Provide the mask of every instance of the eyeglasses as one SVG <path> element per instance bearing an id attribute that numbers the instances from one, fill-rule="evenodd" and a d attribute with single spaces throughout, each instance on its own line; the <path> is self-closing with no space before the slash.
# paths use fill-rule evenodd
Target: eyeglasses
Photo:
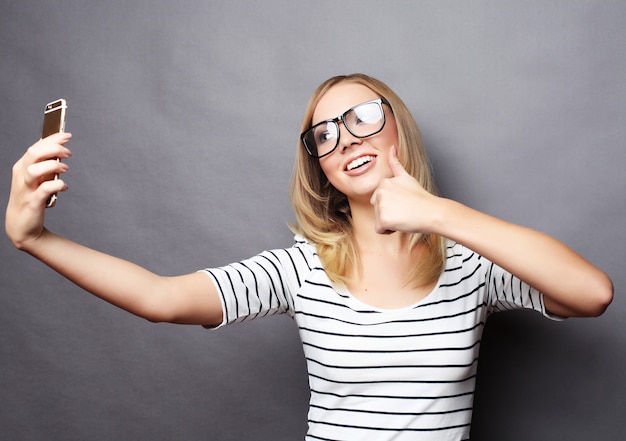
<path id="1" fill-rule="evenodd" d="M 368 102 L 362 103 L 348 110 L 340 116 L 329 120 L 323 121 L 313 126 L 301 134 L 301 139 L 306 150 L 309 155 L 315 158 L 321 158 L 328 155 L 334 151 L 338 145 L 340 136 L 339 121 L 343 123 L 345 128 L 354 136 L 358 138 L 365 138 L 379 133 L 383 128 L 385 124 L 385 116 L 382 104 L 389 105 L 388 101 L 382 98 L 379 98 Z"/>

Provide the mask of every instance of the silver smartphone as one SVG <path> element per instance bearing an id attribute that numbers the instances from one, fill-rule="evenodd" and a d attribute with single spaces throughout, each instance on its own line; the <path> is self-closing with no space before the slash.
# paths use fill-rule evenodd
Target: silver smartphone
<path id="1" fill-rule="evenodd" d="M 65 125 L 67 110 L 67 103 L 65 99 L 59 99 L 45 105 L 42 132 L 42 139 L 52 134 L 65 131 Z M 49 197 L 45 206 L 49 208 L 55 205 L 59 195 L 55 193 Z M 54 180 L 58 179 L 58 173 L 44 178 L 44 180 Z"/>

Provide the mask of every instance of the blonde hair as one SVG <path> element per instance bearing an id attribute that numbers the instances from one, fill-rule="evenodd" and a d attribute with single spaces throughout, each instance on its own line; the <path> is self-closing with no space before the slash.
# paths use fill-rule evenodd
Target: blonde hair
<path id="1" fill-rule="evenodd" d="M 327 179 L 320 166 L 318 159 L 309 157 L 300 139 L 291 180 L 290 191 L 291 201 L 295 212 L 297 223 L 291 226 L 293 232 L 301 235 L 315 245 L 322 264 L 330 279 L 336 283 L 346 284 L 351 273 L 360 273 L 360 261 L 351 223 L 351 217 L 347 197 L 333 187 Z M 310 98 L 302 121 L 301 132 L 306 130 L 312 125 L 312 117 L 317 105 L 326 92 L 335 85 L 348 82 L 364 85 L 389 102 L 398 127 L 398 155 L 406 171 L 416 179 L 430 193 L 437 194 L 429 161 L 425 151 L 420 131 L 410 112 L 398 95 L 385 84 L 378 80 L 363 74 L 354 74 L 346 76 L 337 76 L 329 79 L 320 85 Z M 411 250 L 422 242 L 427 250 L 407 279 L 407 284 L 417 287 L 431 283 L 437 280 L 443 270 L 445 263 L 445 242 L 440 236 L 425 234 L 412 234 L 410 240 Z"/>

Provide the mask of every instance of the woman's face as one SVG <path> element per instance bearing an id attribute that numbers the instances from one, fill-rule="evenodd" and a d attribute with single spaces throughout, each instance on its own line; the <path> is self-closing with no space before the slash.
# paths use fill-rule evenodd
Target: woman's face
<path id="1" fill-rule="evenodd" d="M 359 201 L 368 203 L 373 193 L 383 178 L 393 177 L 388 162 L 391 146 L 398 146 L 398 136 L 396 123 L 393 114 L 387 105 L 383 105 L 386 121 L 384 128 L 377 134 L 364 138 L 357 138 L 348 131 L 340 121 L 339 126 L 340 133 L 338 146 L 332 153 L 319 159 L 320 166 L 331 184 L 338 190 L 347 196 L 351 203 Z M 318 103 L 313 114 L 312 125 L 335 118 L 357 105 L 380 97 L 365 85 L 354 83 L 340 83 L 328 90 Z"/>

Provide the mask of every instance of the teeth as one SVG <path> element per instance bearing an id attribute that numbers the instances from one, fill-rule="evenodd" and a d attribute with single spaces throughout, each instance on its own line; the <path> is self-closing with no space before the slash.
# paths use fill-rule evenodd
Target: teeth
<path id="1" fill-rule="evenodd" d="M 372 156 L 363 156 L 354 160 L 347 165 L 347 170 L 349 171 L 361 166 L 364 164 L 369 162 L 373 160 L 375 158 Z"/>

